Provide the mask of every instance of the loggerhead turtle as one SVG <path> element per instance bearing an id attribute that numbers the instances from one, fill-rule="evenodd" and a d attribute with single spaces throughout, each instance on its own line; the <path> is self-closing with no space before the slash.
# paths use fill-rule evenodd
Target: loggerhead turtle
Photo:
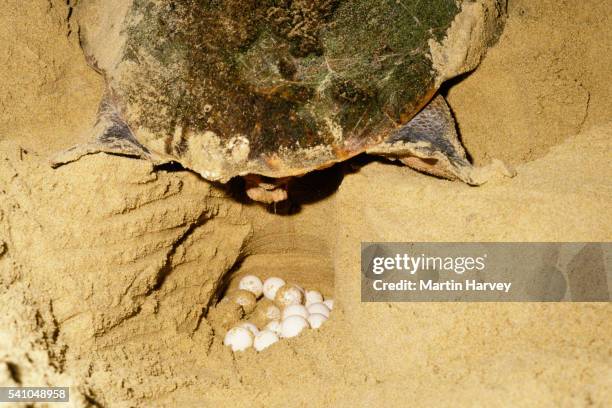
<path id="1" fill-rule="evenodd" d="M 400 160 L 410 167 L 449 179 L 459 179 L 473 185 L 484 183 L 493 171 L 511 172 L 498 160 L 486 168 L 472 167 L 458 138 L 451 112 L 437 91 L 444 80 L 474 68 L 501 27 L 502 0 L 152 0 L 82 0 L 75 8 L 81 44 L 89 64 L 104 76 L 107 85 L 90 142 L 66 150 L 51 159 L 54 167 L 73 161 L 86 154 L 101 152 L 139 157 L 159 163 L 174 161 L 210 180 L 225 183 L 235 176 L 245 176 L 248 196 L 257 201 L 274 202 L 287 199 L 286 185 L 290 177 L 298 176 L 366 152 Z"/>

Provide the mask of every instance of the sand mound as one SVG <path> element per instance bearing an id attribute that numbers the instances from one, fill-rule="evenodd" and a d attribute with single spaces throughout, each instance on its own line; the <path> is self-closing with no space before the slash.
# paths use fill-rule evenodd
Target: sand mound
<path id="1" fill-rule="evenodd" d="M 609 102 L 612 98 L 612 88 L 609 84 L 609 67 L 612 63 L 612 32 L 609 28 L 611 22 L 609 2 L 593 1 L 578 2 L 545 0 L 537 1 L 508 1 L 509 18 L 504 31 L 496 47 L 489 51 L 487 57 L 475 72 L 450 89 L 448 98 L 455 114 L 466 146 L 476 162 L 486 162 L 495 157 L 511 163 L 518 163 L 542 157 L 550 147 L 583 130 L 612 118 Z"/>
<path id="2" fill-rule="evenodd" d="M 608 241 L 612 236 L 611 143 L 612 93 L 607 77 L 612 56 L 611 19 L 604 2 L 511 1 L 506 30 L 477 72 L 451 85 L 447 92 L 465 142 L 477 163 L 498 157 L 517 165 L 518 176 L 474 188 L 418 174 L 406 168 L 379 162 L 356 166 L 343 180 L 337 168 L 301 180 L 302 193 L 317 189 L 316 199 L 304 200 L 300 209 L 279 207 L 277 213 L 242 201 L 233 189 L 213 186 L 189 172 L 154 168 L 144 161 L 98 154 L 53 171 L 47 164 L 48 155 L 81 139 L 91 124 L 102 89 L 99 77 L 87 68 L 68 18 L 70 7 L 59 1 L 8 2 L 0 14 L 0 46 L 7 57 L 0 74 L 5 86 L 0 92 L 0 309 L 7 312 L 0 315 L 0 384 L 73 386 L 73 406 L 253 406 L 322 406 L 404 406 L 407 398 L 416 406 L 448 405 L 559 406 L 604 406 L 612 397 L 609 335 L 612 327 L 609 304 L 363 304 L 359 302 L 359 242 L 364 241 L 473 241 Z M 238 276 L 256 272 L 263 277 L 279 273 L 307 287 L 315 287 L 337 299 L 332 320 L 321 330 L 277 344 L 264 353 L 231 354 L 207 316 Z"/>

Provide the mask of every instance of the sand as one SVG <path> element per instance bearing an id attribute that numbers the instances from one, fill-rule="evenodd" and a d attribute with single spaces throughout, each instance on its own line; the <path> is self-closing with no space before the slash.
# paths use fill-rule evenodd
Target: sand
<path id="1" fill-rule="evenodd" d="M 467 148 L 477 164 L 498 158 L 517 166 L 516 178 L 497 179 L 478 188 L 425 176 L 406 168 L 375 160 L 359 160 L 304 178 L 300 206 L 272 210 L 245 201 L 236 189 L 211 185 L 188 171 L 157 170 L 144 161 L 98 154 L 53 171 L 47 161 L 50 154 L 87 138 L 104 84 L 85 64 L 64 1 L 7 1 L 0 14 L 0 75 L 3 85 L 0 95 L 0 384 L 72 386 L 72 407 L 201 406 L 421 406 L 605 406 L 612 398 L 612 314 L 609 304 L 362 304 L 359 300 L 359 245 L 361 241 L 610 241 L 612 237 L 612 163 L 612 88 L 609 75 L 612 58 L 612 19 L 609 1 L 509 1 L 507 29 L 475 73 L 453 82 L 445 89 Z M 221 330 L 213 317 L 218 299 L 244 274 L 256 272 L 263 277 L 278 273 L 305 287 L 313 287 L 337 299 L 331 320 L 321 330 L 280 343 L 259 355 L 252 351 L 234 355 L 222 344 Z"/>

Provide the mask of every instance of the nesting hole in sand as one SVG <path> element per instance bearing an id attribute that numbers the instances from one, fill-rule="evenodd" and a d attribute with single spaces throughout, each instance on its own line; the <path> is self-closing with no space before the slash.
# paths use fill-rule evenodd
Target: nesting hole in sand
<path id="1" fill-rule="evenodd" d="M 210 308 L 207 317 L 215 332 L 216 336 L 236 351 L 253 347 L 259 351 L 280 339 L 301 335 L 329 323 L 318 314 L 326 314 L 321 305 L 315 304 L 334 299 L 334 271 L 329 249 L 325 240 L 320 237 L 293 232 L 278 232 L 263 234 L 252 239 L 244 249 L 244 256 L 225 277 L 224 281 L 217 294 L 215 304 Z M 246 283 L 244 277 L 256 276 L 263 285 L 260 289 L 263 293 L 259 296 L 253 295 L 259 291 L 240 289 L 241 282 Z M 270 278 L 280 278 L 286 284 L 278 289 L 277 296 L 271 301 Z M 332 305 L 327 302 L 326 306 L 330 311 L 326 319 L 333 319 Z M 257 279 L 250 281 L 249 289 L 258 286 Z M 321 293 L 322 299 L 317 300 L 317 294 L 312 292 Z M 302 318 L 288 318 L 300 314 Z M 303 306 L 291 307 L 291 304 L 299 304 Z M 294 301 L 297 292 L 298 300 Z M 277 320 L 278 324 L 270 323 Z M 249 323 L 255 326 L 244 325 Z"/>

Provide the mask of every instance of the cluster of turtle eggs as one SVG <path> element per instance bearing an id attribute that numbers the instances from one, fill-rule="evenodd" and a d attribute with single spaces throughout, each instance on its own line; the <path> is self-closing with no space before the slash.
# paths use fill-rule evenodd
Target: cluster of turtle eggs
<path id="1" fill-rule="evenodd" d="M 243 351 L 251 347 L 258 351 L 262 351 L 282 338 L 290 338 L 298 335 L 307 328 L 318 329 L 328 319 L 333 306 L 333 300 L 329 299 L 325 300 L 320 292 L 313 290 L 305 290 L 296 285 L 286 283 L 283 279 L 276 277 L 271 277 L 262 282 L 256 275 L 246 275 L 239 281 L 239 288 L 233 295 L 233 300 L 247 310 L 253 310 L 258 306 L 256 312 L 258 319 L 262 324 L 261 330 L 252 322 L 244 322 L 233 327 L 225 334 L 224 343 L 234 351 Z M 255 305 L 260 298 L 259 305 Z"/>

